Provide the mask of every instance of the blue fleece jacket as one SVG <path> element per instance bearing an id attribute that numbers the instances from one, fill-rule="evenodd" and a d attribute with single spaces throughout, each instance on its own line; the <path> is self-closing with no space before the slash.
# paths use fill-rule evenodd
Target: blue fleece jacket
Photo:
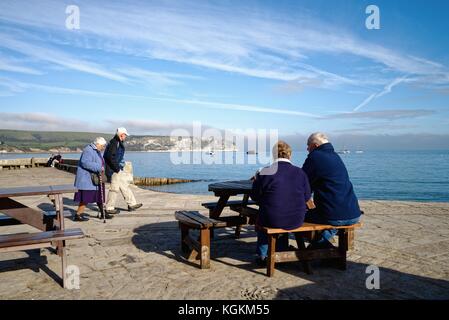
<path id="1" fill-rule="evenodd" d="M 347 170 L 341 158 L 335 151 L 331 143 L 324 143 L 309 154 L 302 168 L 308 177 L 314 197 L 314 201 L 317 208 L 316 212 L 320 214 L 324 219 L 331 220 L 347 220 L 359 217 L 361 214 L 357 198 L 354 192 L 352 183 L 350 182 Z"/>

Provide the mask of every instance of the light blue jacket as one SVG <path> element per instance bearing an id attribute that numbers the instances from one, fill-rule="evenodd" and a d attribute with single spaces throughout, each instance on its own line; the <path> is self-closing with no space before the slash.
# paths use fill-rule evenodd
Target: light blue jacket
<path id="1" fill-rule="evenodd" d="M 97 190 L 98 187 L 93 185 L 91 178 L 91 173 L 100 173 L 103 166 L 103 158 L 101 153 L 96 147 L 93 143 L 85 147 L 79 160 L 75 182 L 75 187 L 79 190 Z"/>

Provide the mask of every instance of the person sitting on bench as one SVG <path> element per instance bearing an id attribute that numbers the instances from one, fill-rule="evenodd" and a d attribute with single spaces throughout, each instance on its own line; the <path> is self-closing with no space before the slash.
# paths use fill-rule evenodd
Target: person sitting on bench
<path id="1" fill-rule="evenodd" d="M 307 142 L 309 155 L 305 161 L 302 168 L 309 178 L 316 208 L 308 211 L 305 220 L 307 222 L 321 224 L 327 224 L 337 226 L 343 226 L 355 224 L 359 221 L 361 213 L 358 202 L 346 168 L 341 158 L 334 150 L 332 145 L 325 134 L 319 132 L 311 134 Z M 333 247 L 331 240 L 338 233 L 336 229 L 324 230 L 320 238 L 312 242 L 310 248 L 316 249 Z"/>
<path id="2" fill-rule="evenodd" d="M 270 166 L 264 168 L 253 177 L 253 183 L 251 197 L 259 206 L 259 210 L 258 219 L 256 224 L 257 236 L 257 252 L 258 256 L 257 263 L 262 266 L 266 263 L 268 247 L 268 237 L 261 227 L 281 228 L 288 230 L 294 229 L 299 227 L 303 224 L 306 211 L 306 202 L 311 199 L 311 192 L 309 182 L 307 176 L 302 169 L 292 164 L 290 160 L 292 151 L 290 146 L 283 141 L 278 141 L 273 148 L 273 153 L 274 163 Z M 278 246 L 277 251 L 284 251 L 288 249 L 288 234 L 281 235 L 277 242 Z"/>

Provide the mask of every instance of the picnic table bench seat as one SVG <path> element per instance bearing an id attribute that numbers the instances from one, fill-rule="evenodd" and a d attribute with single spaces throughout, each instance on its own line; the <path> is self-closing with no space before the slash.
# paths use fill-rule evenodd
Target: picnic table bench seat
<path id="1" fill-rule="evenodd" d="M 197 211 L 175 211 L 175 217 L 179 222 L 179 226 L 181 230 L 181 244 L 182 252 L 186 254 L 189 260 L 200 258 L 200 269 L 210 269 L 210 234 L 212 229 L 219 228 L 223 228 L 228 226 L 231 222 L 224 220 L 218 220 L 207 217 L 201 214 Z M 200 230 L 199 242 L 191 237 L 189 233 L 191 229 L 195 229 Z"/>
<path id="2" fill-rule="evenodd" d="M 337 226 L 309 223 L 305 223 L 300 227 L 296 229 L 290 230 L 275 228 L 269 228 L 265 227 L 264 230 L 268 237 L 267 275 L 270 277 L 274 275 L 275 263 L 298 261 L 302 262 L 306 273 L 311 274 L 312 270 L 309 264 L 310 260 L 331 259 L 335 259 L 342 270 L 346 270 L 347 251 L 353 248 L 354 234 L 354 229 L 363 225 L 359 223 L 347 226 Z M 329 230 L 328 229 L 338 229 L 338 247 L 326 249 L 306 249 L 304 241 L 307 238 L 313 240 L 315 231 Z M 290 251 L 276 252 L 276 241 L 278 236 L 287 233 L 294 233 L 297 243 L 299 249 Z"/>
<path id="3" fill-rule="evenodd" d="M 0 209 L 0 226 L 7 226 L 23 224 L 20 221 L 11 217 L 6 215 L 2 215 Z M 56 211 L 43 211 L 43 223 L 46 224 L 53 225 L 53 222 L 57 217 Z M 64 210 L 64 217 L 69 218 L 73 215 L 69 210 Z"/>
<path id="4" fill-rule="evenodd" d="M 48 247 L 52 247 L 52 243 L 59 241 L 71 240 L 76 239 L 83 238 L 84 234 L 82 230 L 78 228 L 68 229 L 34 233 L 13 234 L 9 235 L 0 235 L 0 252 L 5 252 L 18 251 Z"/>
<path id="5" fill-rule="evenodd" d="M 52 247 L 56 247 L 57 253 L 61 259 L 62 267 L 61 278 L 64 289 L 66 286 L 66 266 L 67 264 L 66 259 L 65 244 L 66 240 L 71 240 L 83 238 L 85 236 L 82 230 L 78 228 L 73 229 L 69 229 L 49 231 L 34 233 L 28 233 L 4 235 L 0 235 L 0 253 L 16 251 L 20 251 Z"/>

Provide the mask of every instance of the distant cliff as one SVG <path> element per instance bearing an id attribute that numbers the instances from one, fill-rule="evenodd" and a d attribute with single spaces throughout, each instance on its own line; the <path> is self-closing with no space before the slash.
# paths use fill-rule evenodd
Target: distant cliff
<path id="1" fill-rule="evenodd" d="M 29 131 L 7 130 L 0 130 L 0 153 L 44 153 L 49 152 L 54 153 L 81 152 L 84 146 L 92 142 L 96 137 L 101 136 L 108 140 L 112 138 L 112 134 L 98 133 L 68 132 L 43 132 Z M 126 142 L 127 151 L 200 151 L 198 150 L 209 151 L 235 150 L 235 146 L 232 142 L 212 139 L 203 139 L 188 137 L 148 136 L 130 136 Z"/>

